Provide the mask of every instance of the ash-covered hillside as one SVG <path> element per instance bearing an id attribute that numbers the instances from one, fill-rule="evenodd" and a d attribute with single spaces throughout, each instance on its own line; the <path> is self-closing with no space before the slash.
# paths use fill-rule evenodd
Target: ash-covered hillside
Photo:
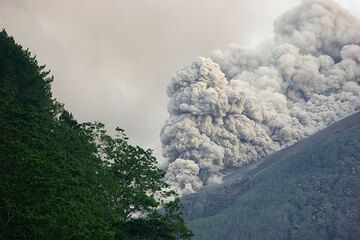
<path id="1" fill-rule="evenodd" d="M 183 203 L 188 224 L 195 234 L 195 239 L 356 239 L 360 239 L 360 113 L 356 113 L 289 147 L 270 155 L 266 158 L 237 170 L 231 175 L 225 178 L 223 184 L 216 186 L 210 186 L 183 198 Z"/>

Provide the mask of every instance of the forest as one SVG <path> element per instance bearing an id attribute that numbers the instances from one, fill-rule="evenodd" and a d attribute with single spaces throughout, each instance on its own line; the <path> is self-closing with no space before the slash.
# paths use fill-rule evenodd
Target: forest
<path id="1" fill-rule="evenodd" d="M 165 172 L 157 167 L 157 162 L 151 151 L 129 143 L 123 129 L 117 128 L 114 134 L 109 134 L 103 124 L 99 122 L 79 123 L 70 112 L 66 111 L 63 105 L 52 96 L 51 83 L 55 80 L 45 66 L 39 65 L 35 57 L 16 43 L 3 29 L 0 33 L 0 222 L 0 239 L 190 239 L 193 233 L 187 228 L 183 218 L 180 202 L 175 192 L 169 188 L 164 179 Z"/>

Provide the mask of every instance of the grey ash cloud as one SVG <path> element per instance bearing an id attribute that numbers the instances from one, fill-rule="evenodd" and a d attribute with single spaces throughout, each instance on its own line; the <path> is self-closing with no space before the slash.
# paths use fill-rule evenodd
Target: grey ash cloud
<path id="1" fill-rule="evenodd" d="M 227 171 L 265 156 L 284 147 L 288 146 L 336 121 L 357 111 L 360 107 L 360 21 L 334 2 L 327 0 L 305 0 L 299 6 L 287 11 L 274 21 L 274 40 L 264 42 L 253 48 L 243 47 L 233 44 L 226 50 L 214 50 L 210 58 L 199 57 L 189 65 L 176 72 L 166 90 L 170 99 L 168 106 L 169 117 L 161 131 L 161 139 L 164 157 L 168 160 L 167 178 L 170 183 L 184 194 L 196 191 L 204 185 L 221 182 L 221 178 Z"/>

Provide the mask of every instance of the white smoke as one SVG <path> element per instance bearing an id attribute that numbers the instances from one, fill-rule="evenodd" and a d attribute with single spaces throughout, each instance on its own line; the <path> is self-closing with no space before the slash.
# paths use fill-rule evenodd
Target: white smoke
<path id="1" fill-rule="evenodd" d="M 272 42 L 260 45 L 255 49 L 242 48 L 233 44 L 225 51 L 217 50 L 212 53 L 211 58 L 198 57 L 193 63 L 177 72 L 171 81 L 167 89 L 170 100 L 168 107 L 170 116 L 161 131 L 161 138 L 164 156 L 169 162 L 166 176 L 169 182 L 184 193 L 194 192 L 204 185 L 221 182 L 221 178 L 228 170 L 265 156 L 299 140 L 358 110 L 360 106 L 360 22 L 335 3 L 328 0 L 305 1 L 299 6 L 283 14 L 274 23 L 274 38 Z"/>

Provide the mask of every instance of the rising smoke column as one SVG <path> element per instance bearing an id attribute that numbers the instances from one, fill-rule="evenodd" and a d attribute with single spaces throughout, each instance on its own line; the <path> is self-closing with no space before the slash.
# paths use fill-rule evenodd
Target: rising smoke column
<path id="1" fill-rule="evenodd" d="M 167 89 L 170 100 L 168 107 L 170 115 L 162 129 L 160 135 L 163 148 L 163 154 L 169 163 L 166 176 L 169 182 L 183 193 L 193 192 L 207 184 L 221 182 L 221 178 L 226 171 L 256 160 L 293 143 L 360 109 L 360 22 L 335 3 L 328 0 L 303 1 L 301 5 L 285 13 L 274 21 L 274 40 L 270 43 L 261 45 L 254 49 L 244 48 L 233 44 L 225 51 L 217 50 L 212 53 L 211 58 L 197 57 L 193 63 L 177 72 L 172 79 Z"/>

